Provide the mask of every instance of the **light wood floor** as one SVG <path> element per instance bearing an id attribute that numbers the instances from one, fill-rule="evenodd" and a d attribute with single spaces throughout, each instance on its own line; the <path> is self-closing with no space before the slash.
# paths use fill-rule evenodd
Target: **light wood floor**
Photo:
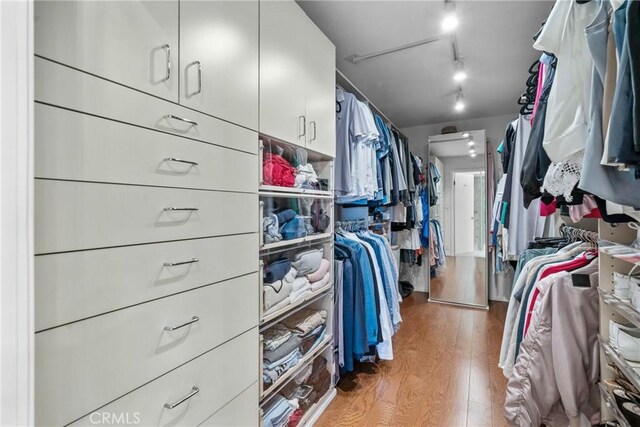
<path id="1" fill-rule="evenodd" d="M 436 426 L 440 427 L 467 426 L 500 426 L 507 425 L 502 416 L 502 407 L 504 403 L 506 380 L 497 366 L 506 309 L 506 303 L 492 303 L 490 311 L 463 308 L 427 302 L 427 293 L 414 293 L 401 305 L 403 322 L 399 331 L 393 339 L 394 360 L 362 365 L 358 372 L 347 376 L 340 381 L 337 396 L 316 424 L 317 427 L 359 426 Z"/>
<path id="2" fill-rule="evenodd" d="M 483 305 L 486 301 L 486 289 L 485 258 L 479 257 L 475 257 L 471 255 L 465 256 L 457 255 L 459 256 L 447 256 L 445 267 L 438 271 L 437 276 L 431 279 L 430 284 L 431 297 L 440 300 L 470 304 Z"/>

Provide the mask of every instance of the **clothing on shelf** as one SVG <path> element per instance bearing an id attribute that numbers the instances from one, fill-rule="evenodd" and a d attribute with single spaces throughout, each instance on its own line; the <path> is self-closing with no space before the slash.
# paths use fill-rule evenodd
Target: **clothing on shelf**
<path id="1" fill-rule="evenodd" d="M 340 263 L 335 266 L 342 269 L 336 274 L 336 299 L 342 302 L 337 321 L 338 352 L 341 370 L 345 372 L 353 371 L 355 361 L 367 355 L 377 354 L 380 359 L 389 360 L 393 359 L 392 339 L 402 320 L 398 306 L 401 300 L 398 287 L 398 270 L 388 239 L 369 231 L 349 232 L 338 228 L 335 237 L 335 259 Z"/>
<path id="2" fill-rule="evenodd" d="M 298 364 L 299 359 L 321 343 L 324 338 L 326 327 L 327 312 L 323 310 L 316 310 L 309 308 L 305 308 L 266 330 L 263 335 L 263 382 L 268 386 L 272 384 L 286 372 Z"/>

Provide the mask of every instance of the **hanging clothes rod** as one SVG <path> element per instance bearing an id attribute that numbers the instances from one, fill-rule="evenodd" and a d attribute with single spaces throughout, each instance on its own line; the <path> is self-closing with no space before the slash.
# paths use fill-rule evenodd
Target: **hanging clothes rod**
<path id="1" fill-rule="evenodd" d="M 567 224 L 560 224 L 559 231 L 562 237 L 566 237 L 571 239 L 575 241 L 578 240 L 591 243 L 597 244 L 599 240 L 598 233 L 566 225 Z"/>
<path id="2" fill-rule="evenodd" d="M 345 90 L 354 94 L 359 100 L 367 103 L 368 105 L 374 112 L 382 117 L 386 123 L 390 124 L 393 129 L 401 135 L 404 139 L 408 139 L 392 121 L 377 107 L 368 99 L 366 95 L 355 86 L 340 70 L 336 68 L 336 84 L 340 86 Z"/>

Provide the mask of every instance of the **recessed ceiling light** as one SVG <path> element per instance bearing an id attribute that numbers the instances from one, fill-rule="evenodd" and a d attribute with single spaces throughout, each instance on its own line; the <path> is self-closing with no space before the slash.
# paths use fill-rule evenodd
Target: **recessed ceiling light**
<path id="1" fill-rule="evenodd" d="M 475 154 L 475 150 L 472 146 L 469 151 L 471 154 Z"/>
<path id="2" fill-rule="evenodd" d="M 445 32 L 449 32 L 455 30 L 458 26 L 459 22 L 456 15 L 453 13 L 451 13 L 446 16 L 445 17 L 442 22 L 442 28 Z"/>
<path id="3" fill-rule="evenodd" d="M 468 146 L 473 147 L 475 144 L 474 140 L 470 140 L 469 142 L 468 140 Z"/>
<path id="4" fill-rule="evenodd" d="M 476 157 L 476 153 L 472 153 L 471 152 L 470 157 L 475 158 Z"/>
<path id="5" fill-rule="evenodd" d="M 467 74 L 463 71 L 457 71 L 453 76 L 454 81 L 459 82 L 464 80 L 467 78 Z"/>
<path id="6" fill-rule="evenodd" d="M 455 104 L 454 107 L 455 111 L 456 111 L 460 112 L 464 110 L 465 106 L 462 100 L 458 100 Z"/>

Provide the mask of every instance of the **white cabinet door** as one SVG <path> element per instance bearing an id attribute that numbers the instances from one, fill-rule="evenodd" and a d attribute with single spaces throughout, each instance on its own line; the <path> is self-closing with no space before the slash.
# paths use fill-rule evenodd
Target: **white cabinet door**
<path id="1" fill-rule="evenodd" d="M 99 1 L 36 1 L 35 6 L 35 54 L 124 85 L 176 102 L 178 101 L 178 80 L 177 76 L 178 52 L 178 0 L 156 1 Z"/>
<path id="2" fill-rule="evenodd" d="M 312 21 L 308 20 L 306 59 L 305 63 L 307 68 L 306 113 L 308 122 L 307 143 L 307 148 L 334 157 L 335 153 L 336 124 L 335 99 L 335 48 L 332 43 Z"/>
<path id="3" fill-rule="evenodd" d="M 262 1 L 260 7 L 260 132 L 294 144 L 305 146 L 305 97 L 306 75 L 305 56 L 308 19 L 300 7 L 292 0 L 279 0 L 275 1 Z"/>
<path id="4" fill-rule="evenodd" d="M 194 1 L 180 1 L 180 60 L 181 74 L 180 103 L 194 109 L 255 130 L 258 128 L 258 31 L 259 17 L 257 0 L 243 1 Z"/>

